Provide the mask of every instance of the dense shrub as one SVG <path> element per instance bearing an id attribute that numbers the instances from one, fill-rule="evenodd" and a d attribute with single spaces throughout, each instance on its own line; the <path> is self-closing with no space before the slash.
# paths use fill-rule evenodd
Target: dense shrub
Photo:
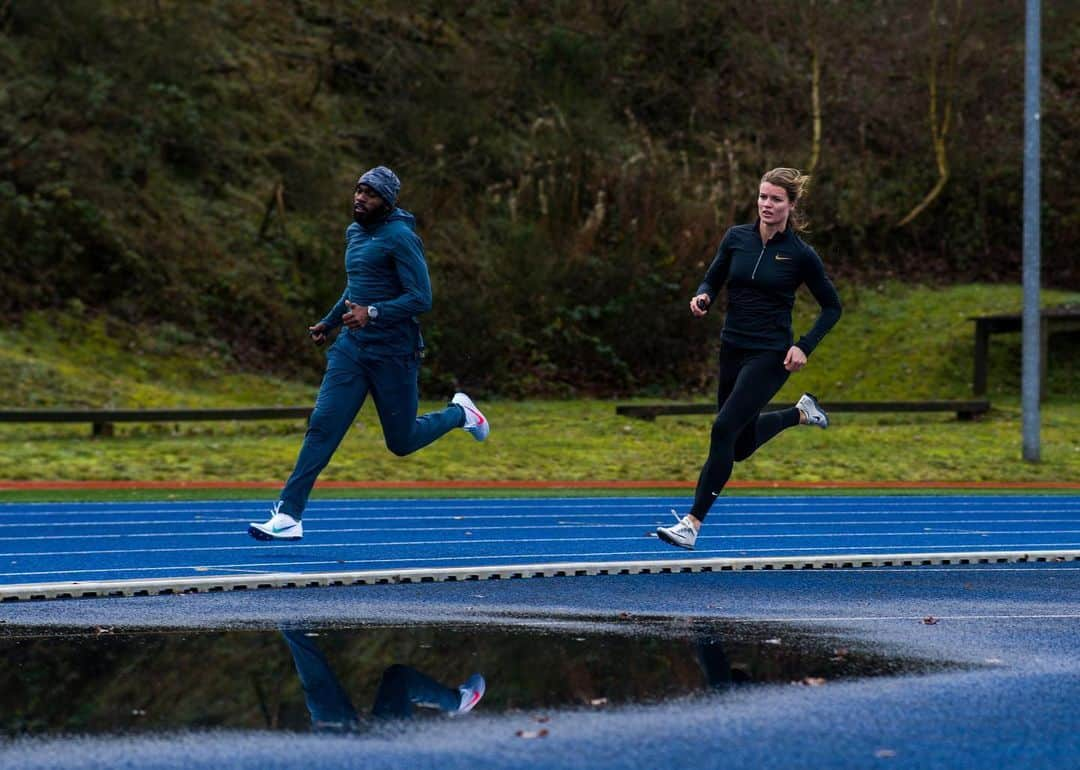
<path id="1" fill-rule="evenodd" d="M 418 215 L 436 289 L 436 309 L 426 321 L 429 383 L 448 388 L 455 379 L 505 394 L 664 390 L 703 378 L 715 328 L 690 322 L 684 308 L 726 226 L 751 219 L 758 175 L 773 165 L 816 166 L 809 208 L 813 242 L 838 280 L 1016 281 L 1020 265 L 1023 11 L 1014 5 L 968 6 L 936 0 L 817 2 L 786 6 L 680 0 L 564 3 L 420 2 L 412 5 L 304 0 L 259 3 L 97 0 L 13 0 L 0 7 L 0 191 L 0 310 L 11 318 L 77 297 L 89 310 L 145 323 L 169 323 L 230 341 L 238 358 L 256 367 L 317 368 L 320 360 L 305 344 L 304 327 L 322 314 L 341 291 L 341 233 L 348 221 L 348 193 L 358 172 L 379 162 L 395 167 L 405 182 L 401 203 Z M 1077 286 L 1078 197 L 1065 158 L 1075 157 L 1080 126 L 1075 99 L 1080 14 L 1075 3 L 1044 2 L 1044 272 L 1050 284 Z M 822 132 L 813 135 L 815 76 Z"/>

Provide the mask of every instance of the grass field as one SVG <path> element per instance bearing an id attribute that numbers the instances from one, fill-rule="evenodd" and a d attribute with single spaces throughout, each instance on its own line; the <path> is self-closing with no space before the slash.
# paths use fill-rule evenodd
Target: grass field
<path id="1" fill-rule="evenodd" d="M 787 431 L 756 456 L 737 466 L 733 479 L 749 481 L 1024 481 L 1048 483 L 1080 480 L 1080 368 L 1075 361 L 1076 339 L 1055 339 L 1050 358 L 1049 397 L 1042 410 L 1042 463 L 1020 461 L 1019 337 L 995 337 L 991 349 L 991 414 L 975 422 L 958 422 L 952 414 L 837 414 L 829 431 L 804 428 Z M 481 402 L 494 427 L 491 440 L 480 445 L 460 431 L 409 458 L 396 458 L 386 450 L 372 404 L 368 404 L 321 479 L 328 480 L 409 481 L 543 480 L 580 481 L 694 481 L 708 447 L 709 416 L 661 418 L 652 423 L 615 416 L 615 400 L 507 401 L 490 398 Z M 297 383 L 237 371 L 222 346 L 200 345 L 172 327 L 141 334 L 98 319 L 67 319 L 49 325 L 40 317 L 0 336 L 0 384 L 9 407 L 119 407 L 311 404 L 319 378 Z M 957 287 L 939 291 L 886 286 L 847 298 L 845 316 L 802 373 L 792 377 L 778 399 L 793 401 L 806 389 L 827 400 L 969 398 L 972 347 L 970 314 L 1019 308 L 1019 290 L 1008 287 Z M 114 438 L 91 439 L 89 425 L 0 425 L 0 480 L 52 480 L 283 481 L 290 471 L 303 436 L 303 421 L 252 423 L 119 424 Z M 712 382 L 705 391 L 688 392 L 683 400 L 711 401 Z M 1080 294 L 1048 294 L 1045 301 L 1080 301 Z M 800 328 L 810 309 L 800 304 Z M 442 402 L 427 401 L 422 408 L 437 408 Z"/>

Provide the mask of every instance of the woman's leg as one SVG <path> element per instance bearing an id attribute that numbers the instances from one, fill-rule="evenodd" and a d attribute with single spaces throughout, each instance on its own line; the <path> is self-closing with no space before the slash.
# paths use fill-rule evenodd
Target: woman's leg
<path id="1" fill-rule="evenodd" d="M 736 440 L 734 450 L 734 461 L 739 462 L 750 457 L 757 449 L 783 430 L 800 425 L 800 412 L 795 406 L 786 409 L 760 414 L 756 420 L 745 427 Z"/>
<path id="2" fill-rule="evenodd" d="M 443 409 L 417 417 L 419 359 L 411 358 L 388 358 L 372 364 L 371 392 L 382 426 L 387 448 L 396 455 L 405 456 L 430 444 L 450 431 L 463 425 L 465 417 L 462 407 L 452 404 Z"/>
<path id="3" fill-rule="evenodd" d="M 690 515 L 700 521 L 704 520 L 716 498 L 729 480 L 736 455 L 736 441 L 747 428 L 755 429 L 761 410 L 782 387 L 789 375 L 783 365 L 784 353 L 777 351 L 722 351 L 719 392 L 720 408 L 712 428 L 709 454 L 700 474 Z M 783 427 L 783 422 L 768 419 L 761 434 L 766 441 Z"/>

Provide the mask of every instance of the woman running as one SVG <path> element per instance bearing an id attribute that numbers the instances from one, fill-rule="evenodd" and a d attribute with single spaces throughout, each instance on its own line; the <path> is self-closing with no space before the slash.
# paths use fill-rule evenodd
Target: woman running
<path id="1" fill-rule="evenodd" d="M 709 454 L 700 474 L 692 507 L 674 526 L 657 528 L 658 537 L 673 545 L 693 550 L 702 523 L 730 477 L 734 462 L 749 458 L 755 450 L 783 430 L 800 424 L 828 428 L 828 417 L 812 394 L 804 393 L 793 408 L 760 414 L 792 373 L 803 369 L 809 356 L 841 316 L 841 303 L 818 254 L 796 234 L 804 225 L 798 205 L 809 178 L 794 168 L 777 168 L 765 173 L 759 184 L 757 223 L 730 227 L 690 305 L 693 316 L 705 317 L 720 288 L 727 283 L 727 301 L 719 360 L 718 413 L 712 428 Z M 793 344 L 792 313 L 796 290 L 805 283 L 822 309 L 811 329 Z"/>

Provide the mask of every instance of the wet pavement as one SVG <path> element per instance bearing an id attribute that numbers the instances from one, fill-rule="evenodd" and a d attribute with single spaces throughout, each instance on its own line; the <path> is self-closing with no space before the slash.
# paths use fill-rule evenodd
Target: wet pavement
<path id="1" fill-rule="evenodd" d="M 308 728 L 356 729 L 374 721 L 459 713 L 459 685 L 478 672 L 488 685 L 478 707 L 486 714 L 522 712 L 535 716 L 552 709 L 603 709 L 715 694 L 749 686 L 785 684 L 819 686 L 849 678 L 919 674 L 962 668 L 959 664 L 883 655 L 845 640 L 792 626 L 760 627 L 721 621 L 670 621 L 650 623 L 650 634 L 499 628 L 464 625 L 211 631 L 143 632 L 105 628 L 56 630 L 44 636 L 35 628 L 5 628 L 0 641 L 0 658 L 7 662 L 0 674 L 0 729 L 9 737 L 72 733 L 107 734 L 204 728 L 304 730 Z M 393 678 L 406 679 L 402 697 Z"/>
<path id="2" fill-rule="evenodd" d="M 606 577 L 261 591 L 248 593 L 26 603 L 0 607 L 0 646 L 5 664 L 0 680 L 0 768 L 223 767 L 527 767 L 650 768 L 674 765 L 690 767 L 1071 767 L 1080 755 L 1080 570 L 1073 564 Z M 476 671 L 485 675 L 487 690 L 473 712 L 451 717 L 458 686 Z"/>

